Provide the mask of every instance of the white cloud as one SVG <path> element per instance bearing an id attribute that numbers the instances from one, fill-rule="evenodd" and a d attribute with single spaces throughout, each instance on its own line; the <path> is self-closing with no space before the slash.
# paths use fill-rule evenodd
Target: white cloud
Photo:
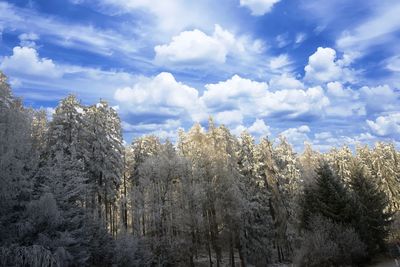
<path id="1" fill-rule="evenodd" d="M 215 120 L 217 123 L 226 125 L 230 126 L 240 124 L 243 122 L 243 116 L 240 110 L 228 110 L 226 111 L 218 112 L 215 116 Z"/>
<path id="2" fill-rule="evenodd" d="M 342 84 L 340 82 L 334 81 L 336 82 L 329 82 L 327 85 L 327 91 L 329 95 L 337 97 L 345 97 L 349 98 L 352 97 L 353 93 L 354 92 L 350 90 L 352 89 L 344 89 Z"/>
<path id="3" fill-rule="evenodd" d="M 307 35 L 305 33 L 301 32 L 296 34 L 295 43 L 298 44 L 299 44 L 305 41 L 307 37 Z"/>
<path id="4" fill-rule="evenodd" d="M 19 35 L 18 37 L 20 40 L 20 46 L 24 47 L 36 47 L 36 43 L 35 41 L 39 40 L 39 36 L 36 34 L 31 32 L 29 33 L 24 33 Z"/>
<path id="5" fill-rule="evenodd" d="M 316 83 L 335 81 L 352 82 L 356 79 L 355 78 L 356 71 L 348 67 L 357 56 L 357 53 L 352 53 L 344 54 L 342 58 L 337 58 L 336 52 L 334 49 L 327 47 L 328 48 L 318 47 L 317 51 L 309 57 L 308 64 L 304 69 L 305 71 L 305 75 L 304 79 Z"/>
<path id="6" fill-rule="evenodd" d="M 332 138 L 332 136 L 331 132 L 322 132 L 318 133 L 314 133 L 316 134 L 314 135 L 316 139 L 323 140 L 330 138 Z"/>
<path id="7" fill-rule="evenodd" d="M 216 84 L 209 84 L 205 85 L 206 90 L 201 98 L 204 103 L 209 107 L 212 108 L 220 106 L 221 104 L 228 105 L 236 104 L 238 102 L 242 102 L 243 104 L 248 101 L 252 101 L 263 96 L 268 88 L 268 84 L 264 82 L 258 82 L 243 78 L 235 74 L 232 78 L 225 81 L 222 81 Z"/>
<path id="8" fill-rule="evenodd" d="M 164 72 L 152 78 L 144 78 L 131 87 L 120 88 L 115 91 L 114 97 L 120 104 L 120 109 L 125 108 L 129 111 L 135 113 L 156 113 L 164 115 L 175 116 L 185 114 L 189 114 L 194 121 L 198 121 L 204 119 L 204 110 L 198 100 L 198 91 L 195 89 L 175 80 L 174 75 Z"/>
<path id="9" fill-rule="evenodd" d="M 342 36 L 337 41 L 337 46 L 343 51 L 355 51 L 364 52 L 372 46 L 381 45 L 388 45 L 388 43 L 395 45 L 399 41 L 393 38 L 393 33 L 400 29 L 400 21 L 398 18 L 398 14 L 400 14 L 400 2 L 396 1 L 389 1 L 387 2 L 379 2 L 379 5 L 374 4 L 371 10 L 371 15 L 352 30 L 343 32 Z"/>
<path id="10" fill-rule="evenodd" d="M 290 42 L 288 38 L 288 35 L 286 34 L 281 34 L 277 36 L 276 36 L 275 40 L 277 44 L 278 47 L 281 48 L 282 48 L 288 45 Z"/>
<path id="11" fill-rule="evenodd" d="M 21 96 L 27 99 L 34 100 L 58 100 L 69 93 L 73 93 L 88 100 L 96 101 L 100 97 L 105 99 L 113 97 L 110 88 L 122 87 L 133 83 L 137 76 L 125 72 L 112 70 L 104 70 L 97 68 L 85 67 L 74 65 L 60 64 L 51 59 L 41 57 L 36 49 L 32 47 L 24 47 L 16 46 L 13 50 L 13 54 L 0 59 L 0 68 L 8 75 L 13 86 L 18 87 L 33 88 L 36 90 L 25 90 L 20 92 Z"/>
<path id="12" fill-rule="evenodd" d="M 280 1 L 281 0 L 240 0 L 240 5 L 248 8 L 249 9 L 250 9 L 252 15 L 256 16 L 260 16 L 265 14 L 271 11 L 274 5 Z"/>
<path id="13" fill-rule="evenodd" d="M 248 128 L 249 133 L 256 135 L 267 135 L 267 136 L 271 134 L 270 130 L 270 126 L 267 126 L 264 121 L 265 120 L 257 119 L 256 119 L 252 125 Z"/>
<path id="14" fill-rule="evenodd" d="M 287 54 L 281 54 L 280 56 L 274 57 L 269 61 L 269 65 L 270 69 L 275 70 L 281 69 L 289 66 L 293 63 L 292 62 Z"/>
<path id="15" fill-rule="evenodd" d="M 391 71 L 394 72 L 400 72 L 400 56 L 396 55 L 398 56 L 394 56 L 386 60 L 386 68 Z"/>
<path id="16" fill-rule="evenodd" d="M 28 47 L 22 47 L 18 46 L 13 48 L 13 53 L 11 56 L 7 56 L 3 58 L 0 66 L 5 72 L 10 73 L 23 74 L 39 76 L 50 77 L 59 77 L 63 74 L 56 66 L 51 59 L 44 58 L 40 58 L 37 52 L 34 48 Z"/>
<path id="17" fill-rule="evenodd" d="M 399 105 L 399 92 L 394 90 L 389 85 L 383 85 L 375 87 L 371 87 L 365 86 L 360 89 L 360 96 L 361 100 L 365 103 L 367 110 L 371 112 L 384 111 L 397 110 Z"/>
<path id="18" fill-rule="evenodd" d="M 310 132 L 310 128 L 306 125 L 302 125 L 296 128 L 290 128 L 280 133 L 280 135 L 285 136 L 289 143 L 290 143 L 294 146 L 297 151 L 299 151 L 302 146 L 303 148 L 304 143 L 309 141 L 308 133 Z"/>
<path id="19" fill-rule="evenodd" d="M 119 29 L 116 31 L 109 29 L 102 29 L 89 25 L 74 24 L 68 23 L 51 16 L 44 16 L 31 9 L 20 8 L 8 3 L 0 2 L 1 25 L 4 31 L 21 32 L 20 38 L 29 37 L 22 34 L 34 32 L 34 34 L 51 43 L 65 47 L 70 47 L 99 54 L 110 55 L 115 52 L 122 53 L 131 56 L 133 52 L 137 51 L 139 42 L 134 39 L 135 34 L 130 29 Z"/>
<path id="20" fill-rule="evenodd" d="M 379 136 L 395 136 L 399 134 L 400 134 L 400 113 L 395 113 L 385 116 L 379 116 L 375 121 L 367 120 L 367 124 L 370 128 L 373 133 Z"/>
<path id="21" fill-rule="evenodd" d="M 342 71 L 340 67 L 336 61 L 336 52 L 334 49 L 327 47 L 329 48 L 318 47 L 317 51 L 309 57 L 308 64 L 304 69 L 306 74 L 305 75 L 305 79 L 308 80 L 322 82 L 326 82 L 340 79 L 341 75 L 342 75 Z"/>
<path id="22" fill-rule="evenodd" d="M 184 63 L 198 64 L 208 62 L 221 63 L 225 63 L 228 55 L 236 55 L 245 56 L 252 53 L 260 53 L 263 49 L 262 43 L 258 40 L 251 40 L 247 37 L 237 37 L 232 33 L 224 29 L 216 24 L 212 35 L 209 35 L 197 29 L 190 31 L 183 31 L 178 35 L 173 37 L 171 42 L 169 44 L 159 45 L 155 47 L 156 61 L 163 64 Z"/>
<path id="23" fill-rule="evenodd" d="M 272 116 L 276 114 L 290 118 L 295 118 L 303 115 L 322 116 L 325 108 L 329 105 L 329 100 L 324 94 L 322 87 L 313 87 L 306 90 L 296 89 L 298 90 L 280 90 L 273 92 L 269 91 L 267 83 L 254 81 L 235 75 L 231 79 L 214 84 L 206 84 L 206 90 L 200 100 L 211 110 L 216 110 L 224 108 L 236 109 L 242 111 L 243 117 L 266 116 Z"/>
<path id="24" fill-rule="evenodd" d="M 170 44 L 155 46 L 156 60 L 160 62 L 167 63 L 185 62 L 200 63 L 206 61 L 214 61 L 220 63 L 224 63 L 230 46 L 234 41 L 234 36 L 230 34 L 226 34 L 227 39 L 221 39 L 217 32 L 224 31 L 217 25 L 213 36 L 209 36 L 199 30 L 187 31 L 181 32 L 178 36 L 174 36 Z"/>
<path id="25" fill-rule="evenodd" d="M 125 121 L 122 122 L 122 126 L 124 131 L 129 132 L 139 132 L 143 133 L 144 132 L 167 131 L 175 130 L 181 126 L 181 124 L 180 120 L 168 119 L 161 123 L 138 123 L 132 124 Z"/>
<path id="26" fill-rule="evenodd" d="M 255 101 L 257 103 L 261 113 L 265 115 L 269 115 L 280 114 L 280 116 L 285 116 L 289 118 L 296 118 L 304 115 L 307 116 L 311 116 L 320 117 L 324 115 L 324 110 L 330 103 L 329 99 L 326 97 L 322 88 L 318 86 L 309 88 L 306 90 L 281 90 L 274 92 L 269 92 L 262 98 Z"/>
<path id="27" fill-rule="evenodd" d="M 281 74 L 283 75 L 272 77 L 269 83 L 271 89 L 302 89 L 304 88 L 304 84 L 300 81 L 298 80 L 294 77 L 287 73 L 286 73 Z"/>
<path id="28" fill-rule="evenodd" d="M 211 28 L 216 23 L 215 18 L 218 18 L 219 10 L 218 2 L 206 0 L 200 1 L 171 0 L 165 1 L 139 0 L 98 0 L 104 8 L 101 10 L 112 10 L 116 8 L 121 12 L 126 13 L 136 13 L 140 11 L 148 13 L 152 23 L 151 27 L 147 27 L 147 30 L 151 31 L 155 31 L 162 35 L 169 34 L 175 34 L 190 27 L 194 27 Z"/>
<path id="29" fill-rule="evenodd" d="M 270 136 L 271 134 L 270 130 L 270 126 L 266 125 L 263 119 L 256 119 L 251 125 L 247 127 L 241 124 L 236 126 L 237 127 L 233 128 L 231 132 L 237 136 L 240 136 L 242 132 L 246 131 L 251 134 L 255 136 L 256 138 L 264 136 Z"/>

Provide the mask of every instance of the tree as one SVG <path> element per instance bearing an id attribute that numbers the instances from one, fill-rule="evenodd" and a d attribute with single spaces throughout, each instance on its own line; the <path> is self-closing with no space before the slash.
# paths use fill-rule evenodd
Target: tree
<path id="1" fill-rule="evenodd" d="M 241 215 L 239 226 L 239 232 L 236 238 L 236 243 L 242 263 L 242 266 L 250 263 L 257 266 L 261 265 L 265 265 L 272 262 L 272 255 L 273 225 L 269 203 L 271 197 L 270 192 L 266 189 L 266 185 L 260 181 L 259 172 L 259 164 L 256 152 L 256 145 L 253 137 L 248 132 L 242 132 L 238 148 L 238 169 L 241 175 L 240 178 L 241 202 L 242 206 Z"/>
<path id="2" fill-rule="evenodd" d="M 330 267 L 337 266 L 357 266 L 361 263 L 366 254 L 365 247 L 354 228 L 344 225 L 340 223 L 336 223 L 329 219 L 321 216 L 317 216 L 312 218 L 311 217 L 309 230 L 306 231 L 303 237 L 301 250 L 298 253 L 296 261 L 301 266 L 313 267 L 324 266 Z"/>
<path id="3" fill-rule="evenodd" d="M 36 168 L 37 159 L 34 154 L 31 154 L 32 150 L 31 127 L 31 118 L 26 110 L 23 106 L 21 100 L 16 98 L 12 95 L 11 89 L 4 74 L 0 72 L 0 237 L 0 246 L 7 245 L 18 239 L 18 230 L 17 225 L 21 222 L 23 222 L 22 215 L 27 205 L 31 199 L 32 187 L 32 176 Z"/>
<path id="4" fill-rule="evenodd" d="M 123 152 L 121 126 L 120 120 L 115 110 L 107 104 L 107 102 L 102 100 L 97 104 L 86 108 L 84 115 L 85 125 L 84 134 L 85 164 L 89 174 L 89 178 L 88 183 L 89 187 L 92 210 L 97 210 L 98 217 L 103 220 L 107 228 L 109 228 L 111 233 L 115 234 L 117 227 L 116 218 L 116 205 L 117 194 L 123 175 Z"/>
<path id="5" fill-rule="evenodd" d="M 368 254 L 371 256 L 384 249 L 385 245 L 385 239 L 388 234 L 388 227 L 390 223 L 390 219 L 393 214 L 385 211 L 389 201 L 388 198 L 384 192 L 380 191 L 373 181 L 371 176 L 366 172 L 365 168 L 358 162 L 353 164 L 351 171 L 351 186 L 357 202 L 357 211 L 358 219 L 356 223 L 357 231 L 359 234 L 361 239 L 367 246 Z"/>
<path id="6" fill-rule="evenodd" d="M 274 157 L 274 154 L 272 144 L 268 139 L 265 138 L 261 140 L 256 149 L 257 167 L 257 176 L 270 196 L 268 201 L 271 216 L 273 221 L 274 237 L 274 246 L 278 256 L 272 259 L 280 262 L 284 261 L 291 257 L 292 249 L 288 236 L 288 207 L 285 201 L 279 179 L 280 173 Z"/>
<path id="7" fill-rule="evenodd" d="M 375 184 L 377 184 L 379 189 L 384 192 L 389 198 L 389 202 L 387 208 L 392 212 L 400 211 L 400 188 L 398 185 L 400 181 L 400 156 L 398 151 L 396 151 L 394 144 L 378 142 L 372 150 L 366 146 L 361 146 L 357 147 L 357 156 L 370 172 Z"/>
<path id="8" fill-rule="evenodd" d="M 352 200 L 348 191 L 340 181 L 339 178 L 334 175 L 327 162 L 322 162 L 320 166 L 317 170 L 317 174 L 314 183 L 305 187 L 303 196 L 300 204 L 302 209 L 301 218 L 301 224 L 302 228 L 310 229 L 310 219 L 314 216 L 322 216 L 331 220 L 336 223 L 350 224 L 354 219 L 352 212 L 354 205 L 354 201 Z"/>
<path id="9" fill-rule="evenodd" d="M 160 141 L 157 137 L 153 136 L 144 136 L 134 140 L 129 148 L 129 157 L 127 161 L 128 166 L 126 166 L 127 170 L 127 174 L 129 182 L 129 194 L 131 210 L 130 212 L 132 225 L 132 231 L 134 235 L 141 236 L 146 236 L 146 220 L 144 211 L 143 192 L 141 191 L 142 187 L 140 186 L 139 169 L 140 165 L 149 157 L 157 154 L 159 150 L 161 145 Z"/>
<path id="10" fill-rule="evenodd" d="M 343 147 L 339 149 L 333 148 L 327 156 L 328 160 L 336 174 L 341 179 L 345 186 L 349 185 L 350 181 L 351 165 L 351 163 L 353 159 L 353 154 L 349 147 L 347 146 L 343 146 Z"/>

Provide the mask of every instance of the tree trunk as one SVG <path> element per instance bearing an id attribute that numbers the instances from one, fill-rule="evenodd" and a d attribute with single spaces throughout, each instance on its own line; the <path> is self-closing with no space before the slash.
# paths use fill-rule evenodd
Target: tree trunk
<path id="1" fill-rule="evenodd" d="M 233 234 L 231 231 L 230 236 L 229 244 L 230 248 L 230 263 L 231 267 L 235 267 L 234 249 L 234 245 Z"/>
<path id="2" fill-rule="evenodd" d="M 240 244 L 240 240 L 239 238 L 237 245 L 237 247 L 238 251 L 241 264 L 241 267 L 246 267 L 247 265 L 247 263 L 246 258 L 243 252 L 243 248 L 241 242 Z"/>

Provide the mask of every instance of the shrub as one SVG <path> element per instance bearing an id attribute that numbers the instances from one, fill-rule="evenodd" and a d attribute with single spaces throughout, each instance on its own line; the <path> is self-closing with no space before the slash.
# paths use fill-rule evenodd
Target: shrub
<path id="1" fill-rule="evenodd" d="M 300 266 L 327 266 L 355 265 L 363 261 L 366 255 L 366 247 L 360 240 L 357 234 L 353 228 L 347 227 L 320 216 L 318 216 L 311 219 L 310 224 L 310 230 L 305 232 L 301 248 L 298 252 L 296 258 Z"/>

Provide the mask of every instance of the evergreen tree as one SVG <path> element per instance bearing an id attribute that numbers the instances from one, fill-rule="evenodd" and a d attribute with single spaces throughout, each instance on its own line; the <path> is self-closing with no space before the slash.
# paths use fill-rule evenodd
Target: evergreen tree
<path id="1" fill-rule="evenodd" d="M 256 145 L 253 137 L 248 132 L 243 132 L 240 137 L 238 156 L 238 169 L 241 174 L 241 182 L 240 186 L 242 197 L 243 209 L 241 213 L 240 230 L 237 242 L 237 247 L 243 262 L 253 264 L 257 266 L 261 265 L 265 265 L 272 262 L 272 256 L 273 224 L 269 207 L 270 193 L 266 188 L 266 185 L 258 180 L 258 164 L 256 152 Z"/>
<path id="2" fill-rule="evenodd" d="M 85 166 L 88 171 L 88 184 L 90 192 L 91 206 L 92 210 L 97 210 L 97 214 L 105 223 L 113 234 L 116 230 L 116 225 L 114 221 L 115 208 L 114 203 L 116 202 L 118 189 L 121 184 L 123 172 L 123 154 L 122 137 L 120 120 L 115 110 L 104 101 L 100 101 L 100 103 L 86 108 L 83 118 L 84 120 L 84 133 L 83 143 L 85 162 Z"/>
<path id="3" fill-rule="evenodd" d="M 308 229 L 311 217 L 320 215 L 329 219 L 336 223 L 342 223 L 347 224 L 352 223 L 355 219 L 352 213 L 354 207 L 354 203 L 348 191 L 340 181 L 339 178 L 334 175 L 327 162 L 322 162 L 319 168 L 317 169 L 314 183 L 305 187 L 304 194 L 301 201 L 302 214 L 301 215 L 301 227 Z"/>
<path id="4" fill-rule="evenodd" d="M 373 255 L 379 251 L 383 250 L 385 246 L 385 239 L 388 234 L 388 227 L 392 214 L 388 212 L 386 208 L 389 201 L 385 193 L 379 190 L 377 186 L 374 183 L 371 176 L 366 172 L 365 168 L 359 163 L 354 163 L 351 170 L 351 186 L 357 201 L 357 211 L 358 219 L 355 227 L 360 236 L 361 240 L 366 244 L 369 254 Z"/>

